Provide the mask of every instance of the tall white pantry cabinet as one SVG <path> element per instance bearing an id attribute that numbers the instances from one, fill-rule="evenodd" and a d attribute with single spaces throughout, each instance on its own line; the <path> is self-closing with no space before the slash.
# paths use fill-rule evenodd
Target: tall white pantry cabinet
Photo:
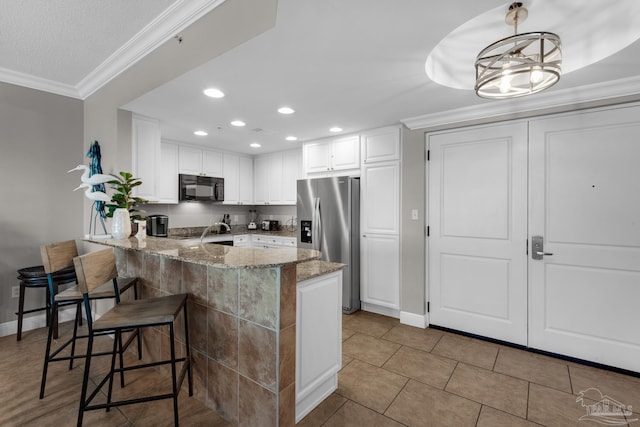
<path id="1" fill-rule="evenodd" d="M 360 229 L 361 271 L 361 297 L 363 309 L 397 317 L 399 316 L 400 303 L 400 194 L 401 158 L 400 129 L 396 127 L 387 127 L 361 134 L 361 225 Z"/>

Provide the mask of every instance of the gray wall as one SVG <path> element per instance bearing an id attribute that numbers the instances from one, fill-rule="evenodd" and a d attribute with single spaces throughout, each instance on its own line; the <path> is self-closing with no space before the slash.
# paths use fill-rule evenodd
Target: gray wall
<path id="1" fill-rule="evenodd" d="M 425 226 L 425 156 L 424 131 L 413 131 L 403 128 L 402 143 L 401 214 L 401 311 L 421 315 L 425 314 L 425 238 L 424 234 Z M 414 208 L 418 210 L 418 220 L 411 220 L 411 212 Z"/>
<path id="2" fill-rule="evenodd" d="M 79 100 L 4 83 L 0 83 L 0 195 L 2 206 L 0 212 L 0 324 L 15 320 L 18 298 L 11 298 L 11 287 L 17 285 L 16 269 L 41 264 L 39 248 L 41 244 L 80 237 L 84 225 L 83 192 L 71 192 L 80 182 L 79 171 L 68 175 L 66 171 L 81 163 L 85 163 L 83 148 L 83 103 Z M 27 291 L 27 304 L 33 307 L 44 303 L 44 291 Z"/>

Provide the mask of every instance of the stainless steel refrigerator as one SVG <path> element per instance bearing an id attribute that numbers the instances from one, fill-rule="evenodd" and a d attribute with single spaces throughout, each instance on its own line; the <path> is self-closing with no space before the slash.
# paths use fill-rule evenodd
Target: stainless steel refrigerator
<path id="1" fill-rule="evenodd" d="M 343 271 L 343 292 L 342 296 L 343 312 L 348 314 L 360 309 L 360 293 L 359 232 L 360 212 L 359 208 L 360 186 L 360 179 L 356 177 L 341 176 L 335 177 L 301 180 L 297 180 L 297 208 L 298 230 L 297 242 L 299 248 L 316 249 L 322 253 L 321 259 L 327 261 L 347 264 Z"/>

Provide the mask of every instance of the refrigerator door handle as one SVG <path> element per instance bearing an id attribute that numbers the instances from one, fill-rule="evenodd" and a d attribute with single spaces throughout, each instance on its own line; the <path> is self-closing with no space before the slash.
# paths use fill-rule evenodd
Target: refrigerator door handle
<path id="1" fill-rule="evenodd" d="M 314 198 L 314 204 L 312 218 L 312 247 L 316 250 L 320 250 L 320 235 L 321 229 L 320 220 L 321 222 L 320 215 L 320 198 Z"/>

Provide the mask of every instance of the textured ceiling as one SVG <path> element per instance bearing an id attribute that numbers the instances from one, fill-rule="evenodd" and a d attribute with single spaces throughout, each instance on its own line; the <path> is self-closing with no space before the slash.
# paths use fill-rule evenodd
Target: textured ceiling
<path id="1" fill-rule="evenodd" d="M 84 78 L 137 33 L 151 22 L 177 0 L 0 0 L 0 67 L 20 73 L 75 86 Z"/>

